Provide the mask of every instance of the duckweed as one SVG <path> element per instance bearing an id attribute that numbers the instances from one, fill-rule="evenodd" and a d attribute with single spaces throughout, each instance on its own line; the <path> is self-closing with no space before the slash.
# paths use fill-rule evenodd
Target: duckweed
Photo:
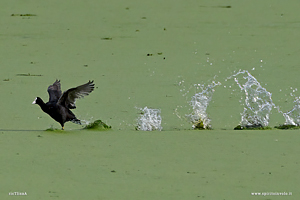
<path id="1" fill-rule="evenodd" d="M 113 127 L 109 126 L 100 120 L 97 120 L 85 126 L 84 129 L 93 130 L 108 130 L 112 128 Z"/>

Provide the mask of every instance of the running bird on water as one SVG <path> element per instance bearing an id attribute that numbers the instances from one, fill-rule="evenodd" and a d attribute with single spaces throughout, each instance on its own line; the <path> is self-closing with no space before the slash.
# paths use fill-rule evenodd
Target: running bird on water
<path id="1" fill-rule="evenodd" d="M 63 131 L 64 129 L 64 123 L 70 121 L 77 124 L 81 124 L 80 120 L 75 117 L 74 113 L 69 109 L 75 109 L 76 107 L 75 105 L 76 99 L 89 95 L 94 89 L 94 81 L 90 81 L 87 83 L 79 86 L 75 88 L 68 89 L 68 90 L 62 93 L 61 91 L 61 87 L 60 80 L 56 80 L 53 84 L 48 87 L 49 99 L 48 103 L 44 103 L 42 99 L 40 97 L 36 97 L 32 104 L 38 104 L 44 112 L 48 114 L 55 120 L 61 124 L 62 128 Z"/>

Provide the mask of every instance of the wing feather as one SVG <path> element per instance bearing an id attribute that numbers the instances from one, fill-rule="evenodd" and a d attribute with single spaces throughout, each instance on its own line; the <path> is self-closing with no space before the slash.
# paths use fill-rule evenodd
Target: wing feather
<path id="1" fill-rule="evenodd" d="M 57 80 L 53 83 L 54 84 L 49 86 L 47 92 L 48 90 L 49 96 L 49 102 L 54 101 L 58 101 L 58 100 L 61 96 L 62 95 L 61 88 L 60 80 Z"/>
<path id="2" fill-rule="evenodd" d="M 82 98 L 85 96 L 89 95 L 94 89 L 94 81 L 89 81 L 88 83 L 81 85 L 75 88 L 72 88 L 64 92 L 61 96 L 58 101 L 58 104 L 60 104 L 70 109 L 72 109 L 76 108 L 75 103 L 78 98 Z"/>

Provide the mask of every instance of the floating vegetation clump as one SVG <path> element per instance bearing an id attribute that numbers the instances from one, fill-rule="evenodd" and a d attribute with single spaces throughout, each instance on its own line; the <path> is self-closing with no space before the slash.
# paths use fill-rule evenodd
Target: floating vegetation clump
<path id="1" fill-rule="evenodd" d="M 162 119 L 160 113 L 161 115 L 161 110 L 159 109 L 151 109 L 146 107 L 144 108 L 137 108 L 142 111 L 139 113 L 141 114 L 137 120 L 137 126 L 134 128 L 137 130 L 147 131 L 160 130 L 161 132 L 162 128 L 161 123 Z"/>
<path id="2" fill-rule="evenodd" d="M 84 129 L 93 130 L 99 130 L 97 131 L 101 130 L 102 131 L 111 129 L 111 126 L 109 126 L 100 120 L 97 120 L 85 126 Z"/>
<path id="3" fill-rule="evenodd" d="M 64 132 L 64 130 L 55 128 L 51 125 L 52 126 L 44 131 L 57 132 Z"/>
<path id="4" fill-rule="evenodd" d="M 155 54 L 151 53 L 148 53 L 147 56 L 153 56 Z M 162 55 L 163 53 L 162 52 L 158 52 L 157 55 Z"/>
<path id="5" fill-rule="evenodd" d="M 112 38 L 110 37 L 103 37 L 105 38 L 101 38 L 101 40 L 112 40 Z"/>
<path id="6" fill-rule="evenodd" d="M 239 125 L 234 128 L 234 130 L 268 130 L 273 129 L 269 126 L 265 126 L 258 122 L 258 120 L 247 120 L 247 124 Z M 248 119 L 251 119 L 246 115 L 244 116 L 242 116 Z M 254 119 L 256 119 L 255 116 Z"/>
<path id="7" fill-rule="evenodd" d="M 273 128 L 279 129 L 288 130 L 289 129 L 293 130 L 300 129 L 300 126 L 296 125 L 284 125 L 286 124 L 282 125 L 276 126 Z"/>
<path id="8" fill-rule="evenodd" d="M 28 73 L 26 74 L 15 74 L 18 76 L 41 76 L 43 75 L 36 74 L 32 74 Z"/>
<path id="9" fill-rule="evenodd" d="M 35 14 L 11 14 L 11 16 L 38 16 Z"/>
<path id="10" fill-rule="evenodd" d="M 235 127 L 234 130 L 271 130 L 272 128 L 268 126 L 265 126 L 265 127 L 261 125 L 258 125 L 244 126 L 239 125 Z"/>
<path id="11" fill-rule="evenodd" d="M 211 130 L 211 126 L 209 125 L 210 126 L 205 126 L 204 122 L 203 121 L 199 119 L 199 120 L 194 123 L 192 127 L 194 128 L 192 129 L 199 130 Z"/>
<path id="12" fill-rule="evenodd" d="M 218 8 L 232 8 L 232 6 L 228 5 L 230 6 L 199 6 L 201 7 L 205 7 Z"/>

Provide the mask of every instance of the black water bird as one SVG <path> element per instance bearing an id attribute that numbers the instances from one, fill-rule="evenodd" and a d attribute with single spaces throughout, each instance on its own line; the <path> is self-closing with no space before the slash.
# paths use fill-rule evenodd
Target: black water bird
<path id="1" fill-rule="evenodd" d="M 48 87 L 49 99 L 48 103 L 44 103 L 42 99 L 40 97 L 36 97 L 32 104 L 38 104 L 44 112 L 48 114 L 55 120 L 61 124 L 62 128 L 63 131 L 64 129 L 64 123 L 70 121 L 77 124 L 81 124 L 80 120 L 75 117 L 74 113 L 69 109 L 75 109 L 76 107 L 75 105 L 76 99 L 89 95 L 94 89 L 94 81 L 90 81 L 87 83 L 79 86 L 75 88 L 68 89 L 68 90 L 62 93 L 61 91 L 61 87 L 60 80 L 56 80 L 53 84 Z"/>

